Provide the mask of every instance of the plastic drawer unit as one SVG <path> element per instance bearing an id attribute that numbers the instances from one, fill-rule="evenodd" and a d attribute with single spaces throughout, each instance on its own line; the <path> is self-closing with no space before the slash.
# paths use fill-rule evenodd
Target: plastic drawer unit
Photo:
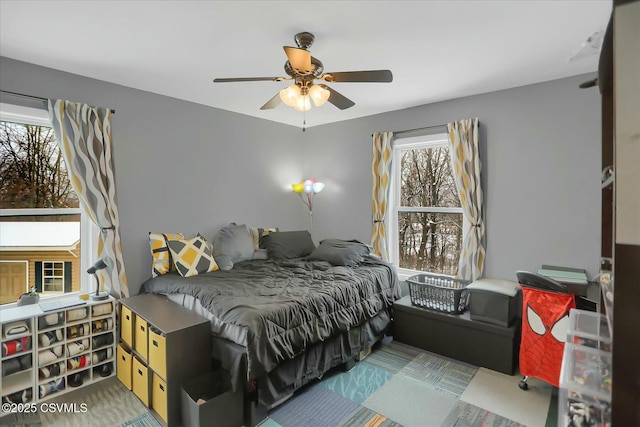
<path id="1" fill-rule="evenodd" d="M 558 412 L 558 426 L 611 425 L 611 353 L 589 347 L 566 343 L 564 353 L 560 381 Z"/>
<path id="2" fill-rule="evenodd" d="M 566 343 L 570 343 L 585 346 L 610 352 L 611 350 L 611 339 L 609 333 L 608 325 L 606 317 L 602 314 L 583 310 L 573 309 L 570 311 L 569 324 Z"/>

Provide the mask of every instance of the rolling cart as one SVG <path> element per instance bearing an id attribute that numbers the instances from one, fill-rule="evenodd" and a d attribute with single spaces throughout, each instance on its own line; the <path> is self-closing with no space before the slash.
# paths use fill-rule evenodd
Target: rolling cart
<path id="1" fill-rule="evenodd" d="M 549 278 L 533 273 L 522 271 L 517 271 L 516 275 L 522 290 L 523 305 L 522 303 L 522 334 L 519 358 L 520 373 L 525 377 L 519 382 L 519 386 L 523 391 L 528 389 L 527 381 L 529 377 L 535 377 L 543 380 L 559 388 L 560 373 L 569 320 L 569 311 L 575 307 L 575 296 L 567 290 L 565 286 Z"/>

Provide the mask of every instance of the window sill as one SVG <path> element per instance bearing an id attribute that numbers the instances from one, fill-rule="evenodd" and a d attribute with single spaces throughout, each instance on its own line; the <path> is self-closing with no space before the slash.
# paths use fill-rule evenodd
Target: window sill
<path id="1" fill-rule="evenodd" d="M 51 301 L 64 299 L 72 297 L 78 297 L 82 294 L 88 294 L 87 292 L 77 291 L 75 292 L 64 293 L 55 295 L 38 294 L 40 297 L 39 301 Z M 14 303 L 9 303 L 0 305 L 0 310 L 9 309 L 18 307 L 17 302 L 12 302 Z"/>
<path id="2" fill-rule="evenodd" d="M 444 278 L 454 278 L 454 276 L 437 273 L 426 271 L 411 270 L 400 268 L 396 266 L 396 270 L 400 281 L 406 281 L 406 279 L 414 275 L 419 274 L 425 273 L 426 274 L 431 274 L 439 276 L 441 276 Z"/>

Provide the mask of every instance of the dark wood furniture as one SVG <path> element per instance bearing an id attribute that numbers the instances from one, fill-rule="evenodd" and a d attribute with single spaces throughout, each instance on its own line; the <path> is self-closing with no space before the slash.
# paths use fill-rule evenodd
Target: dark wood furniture
<path id="1" fill-rule="evenodd" d="M 602 239 L 601 252 L 603 269 L 612 271 L 614 286 L 613 316 L 612 391 L 612 426 L 640 426 L 640 412 L 637 407 L 640 394 L 640 336 L 639 332 L 640 318 L 640 231 L 639 222 L 640 176 L 638 163 L 640 124 L 639 126 L 640 108 L 637 102 L 637 95 L 640 90 L 638 75 L 640 52 L 638 48 L 640 13 L 640 1 L 614 0 L 612 37 L 604 41 L 598 73 L 600 91 L 602 95 L 602 168 L 612 168 L 614 179 L 602 184 Z"/>
<path id="2" fill-rule="evenodd" d="M 488 323 L 471 320 L 468 311 L 458 315 L 442 313 L 437 311 L 417 307 L 412 305 L 408 295 L 394 303 L 394 315 L 393 332 L 395 340 L 435 353 L 475 365 L 484 367 L 512 375 L 516 369 L 520 342 L 520 318 L 516 319 L 511 326 L 507 328 Z"/>

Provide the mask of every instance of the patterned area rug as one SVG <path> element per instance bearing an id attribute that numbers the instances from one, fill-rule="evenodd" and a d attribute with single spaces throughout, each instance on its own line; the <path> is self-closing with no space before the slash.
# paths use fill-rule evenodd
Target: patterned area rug
<path id="1" fill-rule="evenodd" d="M 47 407 L 53 407 L 56 403 L 63 404 L 67 411 L 39 411 L 31 417 L 3 417 L 0 421 L 0 425 L 33 427 L 37 426 L 56 427 L 111 427 L 123 425 L 141 427 L 162 427 L 149 412 L 148 408 L 132 393 L 123 386 L 117 378 L 113 377 L 77 390 L 43 402 L 49 404 Z"/>
<path id="2" fill-rule="evenodd" d="M 156 419 L 151 413 L 148 412 L 126 423 L 122 424 L 122 427 L 164 427 Z"/>
<path id="3" fill-rule="evenodd" d="M 473 366 L 465 364 L 428 353 L 420 353 L 401 370 L 399 374 L 407 378 L 429 385 L 436 391 L 459 398 L 475 375 L 477 368 Z"/>
<path id="4" fill-rule="evenodd" d="M 478 371 L 477 367 L 439 356 L 396 342 L 386 342 L 374 350 L 372 354 L 358 364 L 349 372 L 334 371 L 325 375 L 322 380 L 304 388 L 282 405 L 269 412 L 269 416 L 260 427 L 297 427 L 302 426 L 335 427 L 479 427 L 483 426 L 502 427 L 525 427 L 516 422 L 459 400 L 462 394 Z"/>
<path id="5" fill-rule="evenodd" d="M 523 427 L 516 422 L 461 400 L 461 396 L 478 373 L 478 368 L 417 349 L 400 343 L 387 341 L 375 349 L 373 353 L 348 372 L 333 371 L 298 392 L 290 399 L 270 412 L 260 427 L 298 427 L 302 426 L 337 427 Z M 2 417 L 0 425 L 83 427 L 87 426 L 160 427 L 161 425 L 143 404 L 114 377 L 47 401 L 52 402 L 87 404 L 87 413 L 41 413 L 34 417 Z M 557 415 L 556 402 L 553 398 L 545 426 L 554 426 Z"/>
<path id="6" fill-rule="evenodd" d="M 456 406 L 444 422 L 442 426 L 463 427 L 468 427 L 481 426 L 488 427 L 492 426 L 509 427 L 525 427 L 518 423 L 501 417 L 486 410 L 467 403 L 460 400 Z"/>

